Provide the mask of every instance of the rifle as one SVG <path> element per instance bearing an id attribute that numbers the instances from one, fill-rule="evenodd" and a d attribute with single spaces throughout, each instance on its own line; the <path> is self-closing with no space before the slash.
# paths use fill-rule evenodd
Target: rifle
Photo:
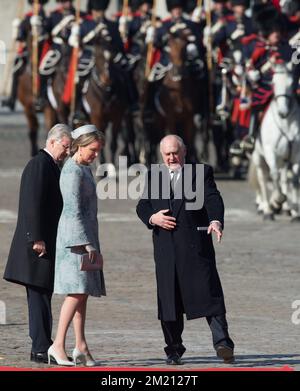
<path id="1" fill-rule="evenodd" d="M 203 0 L 197 0 L 197 7 L 198 7 L 202 8 L 203 4 Z"/>
<path id="2" fill-rule="evenodd" d="M 151 63 L 153 51 L 153 41 L 152 41 L 148 44 L 147 52 L 146 67 L 145 72 L 145 76 L 147 79 L 149 75 L 151 70 Z M 157 0 L 154 0 L 153 4 L 151 22 L 151 26 L 154 30 L 156 25 L 157 9 Z"/>
<path id="3" fill-rule="evenodd" d="M 125 19 L 126 23 L 126 26 L 124 31 L 121 31 L 121 36 L 124 43 L 126 42 L 127 38 L 127 25 L 129 13 L 129 0 L 124 0 L 123 2 L 122 15 Z"/>
<path id="4" fill-rule="evenodd" d="M 32 28 L 32 87 L 33 101 L 35 101 L 38 95 L 38 42 L 38 30 L 36 25 L 33 25 Z M 33 7 L 33 13 L 36 18 L 38 17 L 39 13 L 39 0 L 34 0 Z"/>
<path id="5" fill-rule="evenodd" d="M 4 81 L 2 90 L 1 95 L 6 96 L 8 96 L 8 86 L 9 82 L 11 79 L 11 75 L 10 73 L 13 67 L 13 62 L 16 51 L 16 40 L 14 40 L 12 44 L 12 46 L 9 52 L 8 60 L 5 67 L 4 76 Z M 20 21 L 21 20 L 24 14 L 24 7 L 25 3 L 24 0 L 19 0 L 17 8 L 17 17 Z"/>
<path id="6" fill-rule="evenodd" d="M 76 104 L 76 92 L 77 72 L 78 65 L 79 49 L 79 44 L 78 46 L 73 48 L 71 60 L 72 62 L 72 69 L 73 79 L 71 97 L 71 103 L 70 112 L 72 120 L 73 120 L 75 112 Z M 81 0 L 76 0 L 76 17 L 75 22 L 79 27 L 80 19 Z"/>
<path id="7" fill-rule="evenodd" d="M 209 92 L 209 108 L 210 118 L 214 110 L 214 106 L 213 108 L 214 103 L 213 98 L 213 62 L 212 57 L 213 59 L 212 50 L 212 42 L 211 29 L 212 25 L 211 14 L 211 0 L 206 0 L 205 9 L 206 7 L 206 24 L 208 27 L 210 32 L 207 43 L 207 62 L 208 76 L 209 86 L 208 84 Z"/>

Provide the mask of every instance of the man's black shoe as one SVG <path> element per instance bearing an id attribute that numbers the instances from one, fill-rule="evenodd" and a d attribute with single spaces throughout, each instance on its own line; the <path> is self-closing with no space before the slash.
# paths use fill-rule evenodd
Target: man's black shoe
<path id="1" fill-rule="evenodd" d="M 37 353 L 31 352 L 30 357 L 30 361 L 32 361 L 38 363 L 43 363 L 48 364 L 48 357 L 47 352 L 39 352 Z M 53 364 L 57 364 L 55 360 L 51 357 L 51 359 L 50 363 Z"/>
<path id="2" fill-rule="evenodd" d="M 30 361 L 31 361 L 39 363 L 48 363 L 48 359 L 47 352 L 42 352 L 34 353 L 36 352 L 31 352 L 30 357 Z"/>
<path id="3" fill-rule="evenodd" d="M 222 359 L 225 364 L 230 364 L 234 362 L 235 360 L 234 356 L 233 349 L 228 346 L 222 345 L 221 345 L 216 348 L 216 350 L 217 356 Z"/>
<path id="4" fill-rule="evenodd" d="M 166 364 L 169 365 L 182 365 L 184 364 L 182 360 L 181 359 L 181 358 L 178 353 L 174 353 L 176 354 L 172 354 L 167 357 Z"/>

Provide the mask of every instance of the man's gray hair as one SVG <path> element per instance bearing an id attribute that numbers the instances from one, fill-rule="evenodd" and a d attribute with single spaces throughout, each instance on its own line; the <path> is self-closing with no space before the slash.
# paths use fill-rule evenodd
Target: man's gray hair
<path id="1" fill-rule="evenodd" d="M 71 133 L 72 129 L 67 125 L 63 124 L 61 124 L 60 123 L 53 126 L 48 133 L 46 142 L 47 142 L 52 139 L 54 139 L 58 141 L 62 140 L 63 137 L 67 137 L 71 139 Z"/>
<path id="2" fill-rule="evenodd" d="M 178 141 L 180 148 L 184 148 L 186 147 L 183 140 L 180 136 L 173 134 L 172 134 L 165 136 L 160 142 L 160 150 L 162 149 L 162 145 L 163 145 L 166 139 L 170 138 L 174 138 Z"/>

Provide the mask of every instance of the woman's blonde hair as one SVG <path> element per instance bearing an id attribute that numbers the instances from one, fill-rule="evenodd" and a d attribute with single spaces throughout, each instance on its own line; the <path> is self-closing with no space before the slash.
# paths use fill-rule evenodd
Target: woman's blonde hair
<path id="1" fill-rule="evenodd" d="M 81 136 L 76 139 L 72 141 L 72 147 L 71 145 L 70 155 L 72 156 L 78 151 L 79 147 L 84 147 L 96 141 L 99 141 L 104 147 L 105 143 L 105 136 L 103 132 L 101 131 L 97 131 L 95 132 L 81 135 Z"/>

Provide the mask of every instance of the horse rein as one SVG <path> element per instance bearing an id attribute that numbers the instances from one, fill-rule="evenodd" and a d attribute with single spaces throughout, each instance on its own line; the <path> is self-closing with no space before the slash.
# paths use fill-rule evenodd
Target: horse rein
<path id="1" fill-rule="evenodd" d="M 293 140 L 290 140 L 289 138 L 283 129 L 278 123 L 276 119 L 276 116 L 274 112 L 274 106 L 272 109 L 274 121 L 282 137 L 284 137 L 288 142 L 288 155 L 286 159 L 284 160 L 287 162 L 289 161 L 292 153 L 292 146 Z M 285 94 L 281 94 L 274 97 L 274 99 L 277 106 L 277 99 L 281 97 L 287 98 L 292 104 L 290 105 L 290 109 L 288 115 L 283 119 L 286 119 L 292 114 L 293 110 L 295 107 L 294 100 L 292 96 Z M 277 142 L 276 147 L 277 148 L 281 138 L 279 138 Z"/>

